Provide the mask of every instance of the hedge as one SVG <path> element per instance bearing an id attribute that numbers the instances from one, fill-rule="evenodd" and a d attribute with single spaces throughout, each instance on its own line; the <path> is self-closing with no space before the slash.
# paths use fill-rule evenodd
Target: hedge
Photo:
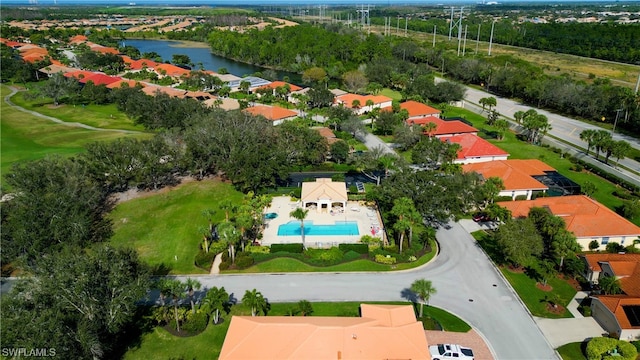
<path id="1" fill-rule="evenodd" d="M 211 266 L 215 257 L 217 254 L 211 251 L 207 253 L 201 250 L 195 257 L 195 265 L 200 268 L 202 268 L 209 269 Z"/>
<path id="2" fill-rule="evenodd" d="M 394 257 L 388 257 L 384 255 L 380 254 L 376 254 L 378 255 L 375 255 L 375 262 L 383 264 L 386 264 L 391 265 L 396 263 L 396 258 Z"/>
<path id="3" fill-rule="evenodd" d="M 635 360 L 638 353 L 634 345 L 628 342 L 611 338 L 600 337 L 598 338 L 594 338 L 587 343 L 586 352 L 588 360 L 613 359 Z M 620 356 L 613 357 L 609 355 L 615 350 Z"/>
<path id="4" fill-rule="evenodd" d="M 294 243 L 290 244 L 272 244 L 271 247 L 271 253 L 281 252 L 298 253 L 303 253 L 304 249 L 302 244 L 300 243 Z"/>
<path id="5" fill-rule="evenodd" d="M 339 244 L 339 249 L 344 252 L 352 251 L 356 252 L 360 254 L 368 254 L 369 250 L 369 248 L 367 244 L 356 243 L 354 244 Z"/>

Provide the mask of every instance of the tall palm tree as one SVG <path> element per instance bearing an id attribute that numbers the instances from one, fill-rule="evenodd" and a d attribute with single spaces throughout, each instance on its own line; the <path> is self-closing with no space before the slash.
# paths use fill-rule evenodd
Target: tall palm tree
<path id="1" fill-rule="evenodd" d="M 520 124 L 522 121 L 525 115 L 525 112 L 523 111 L 516 111 L 513 116 L 517 123 Z"/>
<path id="2" fill-rule="evenodd" d="M 612 137 L 611 133 L 605 130 L 597 130 L 593 136 L 593 144 L 596 150 L 596 159 L 599 159 L 599 153 L 604 149 L 607 144 L 607 142 L 611 140 L 613 138 Z"/>
<path id="3" fill-rule="evenodd" d="M 213 313 L 214 325 L 219 323 L 220 317 L 220 311 L 225 309 L 229 302 L 229 295 L 226 291 L 224 287 L 218 288 L 214 287 L 208 290 L 203 300 L 203 304 L 207 312 Z"/>
<path id="4" fill-rule="evenodd" d="M 426 133 L 429 137 L 433 136 L 433 132 L 437 130 L 437 124 L 433 122 L 428 122 L 430 123 L 425 124 L 423 128 L 424 133 Z"/>
<path id="5" fill-rule="evenodd" d="M 237 243 L 240 239 L 240 233 L 236 228 L 233 223 L 225 221 L 218 225 L 218 233 L 221 239 L 227 242 L 229 247 L 228 251 L 230 256 L 232 260 L 232 264 L 235 263 L 235 247 Z"/>
<path id="6" fill-rule="evenodd" d="M 162 296 L 171 298 L 174 309 L 174 313 L 176 324 L 176 330 L 180 333 L 180 324 L 178 314 L 178 307 L 180 300 L 184 294 L 185 285 L 180 281 L 176 279 L 163 279 L 159 284 L 159 289 Z"/>
<path id="7" fill-rule="evenodd" d="M 305 240 L 304 224 L 304 220 L 307 217 L 309 210 L 301 208 L 296 208 L 296 209 L 291 212 L 290 211 L 290 216 L 300 221 L 301 231 L 301 235 L 303 247 L 304 248 L 306 249 Z"/>
<path id="8" fill-rule="evenodd" d="M 599 283 L 600 287 L 605 294 L 612 295 L 621 294 L 622 292 L 620 281 L 614 276 L 605 276 L 599 279 Z"/>
<path id="9" fill-rule="evenodd" d="M 252 291 L 246 290 L 246 291 L 241 301 L 247 306 L 251 308 L 252 317 L 258 315 L 260 310 L 266 315 L 268 307 L 268 303 L 262 294 L 255 289 L 251 290 Z"/>
<path id="10" fill-rule="evenodd" d="M 590 129 L 586 129 L 581 132 L 579 136 L 581 140 L 585 141 L 587 144 L 587 157 L 589 154 L 589 152 L 594 143 L 594 139 L 596 132 L 596 130 Z"/>
<path id="11" fill-rule="evenodd" d="M 193 297 L 195 293 L 195 290 L 199 290 L 201 288 L 201 284 L 200 282 L 196 280 L 188 277 L 184 284 L 186 289 L 187 295 L 188 295 L 192 310 L 192 313 L 196 314 L 195 313 L 195 305 Z"/>
<path id="12" fill-rule="evenodd" d="M 407 229 L 412 236 L 412 226 L 418 221 L 420 221 L 420 217 L 411 199 L 406 197 L 402 197 L 394 200 L 394 205 L 391 211 L 392 214 L 398 218 L 394 225 L 394 228 L 400 235 L 399 253 L 402 253 L 403 242 Z M 411 244 L 411 238 L 408 243 Z"/>
<path id="13" fill-rule="evenodd" d="M 410 290 L 416 294 L 421 300 L 420 309 L 420 317 L 424 316 L 423 315 L 423 305 L 426 304 L 428 305 L 428 302 L 431 296 L 436 294 L 437 290 L 432 286 L 432 282 L 430 280 L 422 279 L 418 279 L 412 283 Z"/>

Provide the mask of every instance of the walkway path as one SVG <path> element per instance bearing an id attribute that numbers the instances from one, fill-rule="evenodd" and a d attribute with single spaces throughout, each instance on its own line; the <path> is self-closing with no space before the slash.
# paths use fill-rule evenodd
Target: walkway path
<path id="1" fill-rule="evenodd" d="M 84 128 L 85 129 L 97 131 L 112 132 L 129 133 L 133 134 L 138 133 L 143 133 L 140 131 L 117 129 L 110 129 L 98 128 L 84 124 L 75 122 L 66 122 L 57 118 L 49 116 L 39 113 L 35 111 L 29 110 L 15 104 L 9 99 L 19 91 L 16 87 L 9 86 L 12 92 L 8 95 L 4 97 L 4 101 L 10 106 L 18 110 L 32 115 L 41 118 L 52 121 L 59 124 L 67 126 Z"/>
<path id="2" fill-rule="evenodd" d="M 210 272 L 210 275 L 216 275 L 220 273 L 219 267 L 222 261 L 222 253 L 220 253 L 215 256 Z"/>

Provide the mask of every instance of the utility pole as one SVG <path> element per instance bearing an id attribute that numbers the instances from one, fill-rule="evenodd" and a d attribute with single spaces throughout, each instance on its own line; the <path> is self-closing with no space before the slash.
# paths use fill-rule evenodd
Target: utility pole
<path id="1" fill-rule="evenodd" d="M 463 47 L 462 56 L 464 57 L 465 55 L 466 47 L 467 33 L 468 29 L 468 25 L 465 25 L 464 38 L 463 43 Z"/>
<path id="2" fill-rule="evenodd" d="M 454 8 L 452 5 L 451 10 L 450 23 L 449 31 L 449 35 L 448 40 L 450 41 L 452 36 L 452 32 L 454 25 L 453 16 L 454 18 Z"/>
<path id="3" fill-rule="evenodd" d="M 436 39 L 436 25 L 434 25 L 433 40 L 433 47 L 435 47 Z"/>
<path id="4" fill-rule="evenodd" d="M 479 24 L 478 27 L 478 31 L 476 43 L 476 48 L 474 56 L 478 54 L 479 41 L 480 37 L 480 32 L 481 24 Z"/>
<path id="5" fill-rule="evenodd" d="M 488 56 L 491 56 L 492 45 L 493 33 L 494 35 L 495 19 L 492 23 L 492 25 L 490 39 L 489 47 L 488 52 Z"/>
<path id="6" fill-rule="evenodd" d="M 616 133 L 615 132 L 615 130 L 619 116 L 620 112 L 624 109 L 622 108 L 616 110 L 616 116 L 614 122 L 613 128 L 612 130 L 612 134 Z"/>
<path id="7" fill-rule="evenodd" d="M 640 75 L 639 73 L 635 88 L 635 93 L 638 93 L 640 86 Z"/>
<path id="8" fill-rule="evenodd" d="M 405 37 L 407 37 L 408 23 L 408 17 L 405 17 Z"/>
<path id="9" fill-rule="evenodd" d="M 399 26 L 400 18 L 402 17 L 398 16 L 397 19 L 397 25 L 396 34 L 399 34 Z"/>

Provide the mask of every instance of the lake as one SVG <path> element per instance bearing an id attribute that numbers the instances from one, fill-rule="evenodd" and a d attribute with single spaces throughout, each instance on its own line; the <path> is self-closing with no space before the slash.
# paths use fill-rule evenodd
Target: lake
<path id="1" fill-rule="evenodd" d="M 266 70 L 265 68 L 244 63 L 221 57 L 211 53 L 210 49 L 206 44 L 194 42 L 186 42 L 166 40 L 136 39 L 124 40 L 124 45 L 136 47 L 141 53 L 150 52 L 156 52 L 162 57 L 163 61 L 171 61 L 174 54 L 187 55 L 193 64 L 195 64 L 194 69 L 198 69 L 201 62 L 205 70 L 217 71 L 221 68 L 226 68 L 228 72 L 234 75 L 242 77 Z M 286 75 L 294 82 L 300 83 L 301 75 L 287 72 L 277 71 L 277 75 L 280 80 Z"/>

